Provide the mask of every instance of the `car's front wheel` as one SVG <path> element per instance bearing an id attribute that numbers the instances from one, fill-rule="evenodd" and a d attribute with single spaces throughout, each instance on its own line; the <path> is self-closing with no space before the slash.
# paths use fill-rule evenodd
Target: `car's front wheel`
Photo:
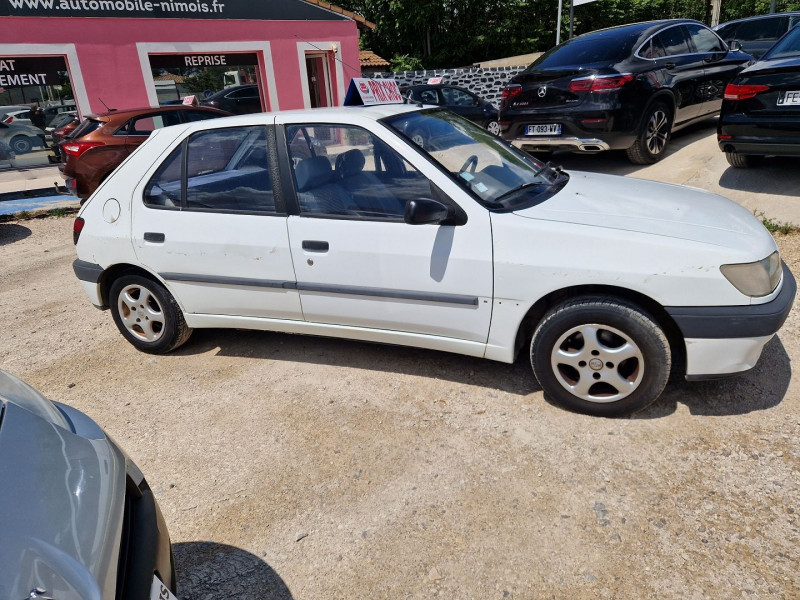
<path id="1" fill-rule="evenodd" d="M 671 110 L 662 102 L 655 102 L 645 113 L 637 139 L 631 147 L 627 149 L 627 156 L 634 164 L 651 164 L 660 160 L 664 157 L 671 134 L 672 124 Z"/>
<path id="2" fill-rule="evenodd" d="M 763 162 L 764 156 L 760 155 L 747 155 L 734 152 L 725 152 L 726 158 L 730 165 L 736 168 L 748 168 L 757 166 Z"/>
<path id="3" fill-rule="evenodd" d="M 641 409 L 656 400 L 664 389 L 670 372 L 671 358 L 668 341 L 662 329 L 652 317 L 634 305 L 615 298 L 599 296 L 569 300 L 555 307 L 546 314 L 534 332 L 531 343 L 531 362 L 535 375 L 546 394 L 570 409 L 589 414 L 608 417 L 625 415 Z"/>
<path id="4" fill-rule="evenodd" d="M 174 298 L 160 283 L 140 275 L 128 274 L 117 278 L 113 283 L 110 290 L 110 307 L 113 318 L 118 328 L 125 338 L 138 349 L 145 352 L 156 354 L 166 353 L 180 346 L 190 337 L 192 329 L 187 326 L 181 310 Z"/>
<path id="5" fill-rule="evenodd" d="M 486 127 L 487 131 L 493 135 L 498 136 L 500 135 L 500 127 L 499 123 L 496 119 L 492 119 L 487 123 Z"/>

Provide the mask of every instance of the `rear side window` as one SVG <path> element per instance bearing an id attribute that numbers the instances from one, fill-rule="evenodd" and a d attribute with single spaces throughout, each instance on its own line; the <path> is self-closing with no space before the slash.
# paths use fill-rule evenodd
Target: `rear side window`
<path id="1" fill-rule="evenodd" d="M 183 146 L 178 146 L 161 165 L 146 186 L 144 194 L 144 202 L 146 206 L 164 208 L 180 208 L 181 202 L 181 187 L 183 156 Z"/>
<path id="2" fill-rule="evenodd" d="M 717 35 L 708 29 L 699 25 L 690 24 L 685 26 L 698 53 L 721 52 L 725 50 L 722 42 Z"/>
<path id="3" fill-rule="evenodd" d="M 74 139 L 76 139 L 89 134 L 101 128 L 104 124 L 103 122 L 98 120 L 92 119 L 85 119 L 74 131 L 71 137 Z"/>

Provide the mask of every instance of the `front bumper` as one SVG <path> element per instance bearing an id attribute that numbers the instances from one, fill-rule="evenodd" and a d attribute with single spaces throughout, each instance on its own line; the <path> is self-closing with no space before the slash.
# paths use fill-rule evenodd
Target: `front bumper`
<path id="1" fill-rule="evenodd" d="M 685 340 L 687 356 L 687 378 L 696 379 L 710 378 L 745 371 L 755 366 L 763 347 L 783 325 L 793 305 L 797 290 L 795 278 L 784 262 L 781 290 L 771 302 L 755 305 L 703 307 L 665 307 L 667 312 L 677 324 Z"/>

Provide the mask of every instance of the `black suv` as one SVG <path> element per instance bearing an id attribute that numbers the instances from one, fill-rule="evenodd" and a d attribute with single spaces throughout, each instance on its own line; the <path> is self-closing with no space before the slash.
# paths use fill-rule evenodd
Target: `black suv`
<path id="1" fill-rule="evenodd" d="M 262 112 L 262 105 L 258 87 L 256 84 L 243 84 L 228 87 L 211 95 L 201 102 L 201 105 L 220 109 L 235 114 L 246 114 Z"/>
<path id="2" fill-rule="evenodd" d="M 494 105 L 466 89 L 454 85 L 442 84 L 421 84 L 400 88 L 401 94 L 413 102 L 441 106 L 472 121 L 488 130 L 492 134 L 499 135 L 499 126 L 497 120 L 497 110 Z"/>
<path id="3" fill-rule="evenodd" d="M 499 115 L 502 137 L 524 150 L 534 152 L 561 150 L 592 153 L 612 149 L 625 149 L 631 161 L 640 164 L 654 163 L 663 157 L 672 131 L 719 113 L 725 85 L 753 59 L 748 54 L 730 49 L 715 33 L 697 21 L 680 19 L 631 24 L 592 32 L 569 40 L 543 54 L 525 70 L 513 77 L 504 90 Z"/>
<path id="4" fill-rule="evenodd" d="M 757 16 L 726 22 L 714 27 L 714 31 L 728 44 L 735 40 L 739 42 L 743 51 L 747 52 L 756 58 L 760 58 L 779 39 L 790 29 L 800 22 L 800 12 L 789 12 Z"/>

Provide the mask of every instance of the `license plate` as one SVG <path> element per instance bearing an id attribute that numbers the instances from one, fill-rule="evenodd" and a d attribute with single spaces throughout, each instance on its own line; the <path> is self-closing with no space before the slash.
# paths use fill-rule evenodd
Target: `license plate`
<path id="1" fill-rule="evenodd" d="M 777 105 L 781 106 L 786 105 L 800 105 L 800 91 L 786 91 L 780 96 L 777 101 Z"/>
<path id="2" fill-rule="evenodd" d="M 536 125 L 527 125 L 525 131 L 526 135 L 532 136 L 541 135 L 561 135 L 561 124 L 538 124 Z"/>
<path id="3" fill-rule="evenodd" d="M 156 575 L 154 575 L 149 598 L 151 600 L 177 600 L 177 598 L 163 583 Z"/>

